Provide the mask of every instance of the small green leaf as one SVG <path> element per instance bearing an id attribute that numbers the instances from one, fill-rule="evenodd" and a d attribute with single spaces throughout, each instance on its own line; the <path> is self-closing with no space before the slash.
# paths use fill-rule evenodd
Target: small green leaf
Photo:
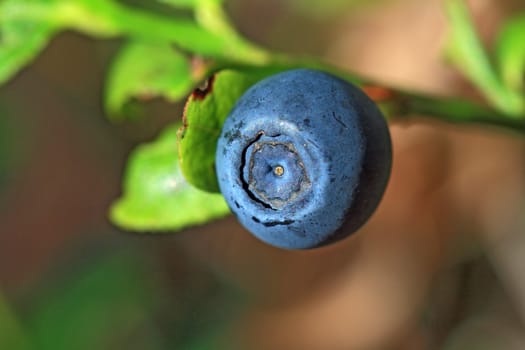
<path id="1" fill-rule="evenodd" d="M 130 156 L 125 174 L 123 195 L 112 207 L 110 213 L 111 220 L 117 225 L 125 229 L 136 231 L 172 231 L 179 230 L 188 226 L 205 223 L 213 219 L 224 216 L 230 212 L 222 196 L 218 194 L 210 194 L 199 190 L 191 186 L 183 177 L 179 166 L 177 146 L 177 131 L 180 125 L 172 125 L 164 130 L 162 134 L 153 142 L 139 146 Z"/>
<path id="2" fill-rule="evenodd" d="M 451 29 L 447 52 L 448 56 L 461 72 L 473 82 L 494 106 L 503 112 L 513 116 L 519 116 L 525 112 L 525 102 L 520 95 L 509 89 L 502 83 L 484 49 L 476 32 L 467 7 L 464 0 L 446 0 L 447 15 Z"/>
<path id="3" fill-rule="evenodd" d="M 195 91 L 189 98 L 185 108 L 184 125 L 179 135 L 179 151 L 182 171 L 186 179 L 197 188 L 210 192 L 219 192 L 215 169 L 215 160 L 216 144 L 226 117 L 240 96 L 252 85 L 267 75 L 269 71 L 264 70 L 254 71 L 250 73 L 231 70 L 224 70 L 211 77 L 205 89 Z"/>
<path id="4" fill-rule="evenodd" d="M 109 36 L 118 34 L 118 30 L 108 18 L 100 15 L 105 13 L 107 9 L 111 8 L 111 1 L 101 0 L 81 0 L 77 1 L 67 0 L 5 0 L 0 3 L 0 84 L 8 80 L 29 63 L 41 52 L 55 34 L 61 30 L 69 28 L 82 30 L 88 33 Z"/>
<path id="5" fill-rule="evenodd" d="M 116 57 L 109 73 L 106 91 L 106 110 L 112 118 L 119 115 L 124 104 L 131 98 L 148 98 L 161 96 L 170 101 L 177 101 L 189 93 L 199 78 L 192 75 L 190 64 L 187 58 L 167 43 L 152 44 L 133 41 L 124 46 L 118 56 Z"/>
<path id="6" fill-rule="evenodd" d="M 500 72 L 506 85 L 512 89 L 519 92 L 524 93 L 525 85 L 525 14 L 512 19 L 505 23 L 498 40 L 498 48 L 497 52 L 499 61 Z"/>
<path id="7" fill-rule="evenodd" d="M 44 48 L 54 33 L 54 26 L 48 21 L 37 16 L 25 18 L 20 18 L 19 13 L 27 10 L 26 2 L 9 0 L 0 4 L 0 84 L 6 82 L 37 56 Z"/>

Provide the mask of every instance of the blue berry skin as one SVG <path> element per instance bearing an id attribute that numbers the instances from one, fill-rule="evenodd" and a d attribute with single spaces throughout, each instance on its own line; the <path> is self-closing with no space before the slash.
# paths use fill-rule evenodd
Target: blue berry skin
<path id="1" fill-rule="evenodd" d="M 262 241 L 274 246 L 287 249 L 308 249 L 334 242 L 351 234 L 364 224 L 376 208 L 384 192 L 391 170 L 391 143 L 387 123 L 376 105 L 357 87 L 332 75 L 310 69 L 296 69 L 277 74 L 263 80 L 251 87 L 237 102 L 224 123 L 217 147 L 216 167 L 220 189 L 231 209 L 243 226 Z"/>

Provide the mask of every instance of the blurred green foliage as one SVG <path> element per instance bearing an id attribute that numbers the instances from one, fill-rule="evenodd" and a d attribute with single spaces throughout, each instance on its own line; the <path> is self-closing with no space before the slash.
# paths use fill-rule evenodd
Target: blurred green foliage
<path id="1" fill-rule="evenodd" d="M 103 349 L 113 342 L 120 341 L 124 343 L 134 332 L 138 332 L 153 322 L 152 315 L 159 300 L 155 297 L 156 289 L 151 279 L 146 278 L 147 274 L 146 266 L 121 253 L 114 256 L 104 258 L 97 262 L 78 271 L 78 275 L 71 279 L 63 282 L 49 290 L 40 293 L 41 304 L 34 306 L 28 321 L 28 329 L 36 348 L 44 350 L 74 349 Z M 156 344 L 157 340 L 153 338 L 148 343 L 150 349 L 161 349 Z"/>
<path id="2" fill-rule="evenodd" d="M 500 50 L 501 66 L 514 72 L 518 78 L 504 79 L 493 65 L 490 58 L 485 51 L 477 34 L 467 7 L 463 0 L 446 0 L 447 12 L 450 25 L 450 30 L 447 54 L 452 61 L 480 90 L 495 107 L 511 116 L 522 117 L 525 113 L 525 91 L 516 91 L 516 87 L 505 84 L 513 79 L 522 79 L 524 66 L 518 67 L 515 62 L 521 58 L 521 65 L 525 59 L 523 52 L 523 38 L 525 34 L 525 27 L 523 26 L 517 30 L 508 30 L 502 38 L 512 46 L 517 40 L 522 42 L 509 50 L 509 44 L 504 43 Z"/>
<path id="3" fill-rule="evenodd" d="M 30 350 L 30 344 L 24 331 L 19 321 L 11 309 L 10 305 L 1 293 L 1 288 L 0 291 L 0 349 L 26 350 Z"/>
<path id="4" fill-rule="evenodd" d="M 141 264 L 130 255 L 120 253 L 111 257 L 105 257 L 77 271 L 78 275 L 60 281 L 52 286 L 39 289 L 39 296 L 27 315 L 17 317 L 4 299 L 0 298 L 0 348 L 14 350 L 101 349 L 122 348 L 117 343 L 126 344 L 133 334 L 138 332 L 145 336 L 142 340 L 149 349 L 163 349 L 162 339 L 157 333 L 145 334 L 142 330 L 153 326 L 155 309 L 158 304 L 158 287 L 153 279 L 147 277 L 147 265 Z"/>
<path id="5" fill-rule="evenodd" d="M 26 65 L 43 49 L 53 35 L 64 30 L 74 30 L 100 38 L 126 37 L 155 44 L 168 43 L 173 46 L 197 54 L 212 57 L 224 57 L 235 60 L 244 61 L 260 60 L 264 58 L 264 53 L 232 32 L 223 20 L 219 18 L 222 14 L 216 1 L 195 1 L 193 7 L 198 15 L 192 20 L 182 16 L 175 18 L 137 9 L 114 0 L 3 0 L 0 4 L 0 32 L 3 39 L 0 45 L 0 82 L 5 82 Z M 174 5 L 189 5 L 194 3 L 189 1 L 169 1 Z"/>
<path id="6" fill-rule="evenodd" d="M 205 286 L 198 286 L 199 273 L 183 286 L 176 285 L 177 290 L 169 290 L 170 277 L 142 252 L 127 248 L 89 254 L 89 261 L 81 259 L 69 260 L 67 271 L 60 269 L 61 273 L 46 276 L 45 282 L 34 286 L 34 295 L 29 295 L 29 303 L 20 307 L 12 307 L 0 292 L 0 349 L 18 350 L 107 349 L 147 350 L 166 349 L 192 349 L 221 350 L 219 343 L 223 329 L 240 304 L 238 297 L 231 290 L 213 282 L 208 275 Z"/>
<path id="7" fill-rule="evenodd" d="M 36 6 L 29 8 L 23 7 L 28 1 L 5 0 L 0 5 L 0 33 L 2 40 L 0 44 L 0 83 L 4 83 L 23 67 L 31 61 L 45 46 L 49 41 L 54 31 L 54 27 L 52 22 L 41 15 L 44 10 Z"/>
<path id="8" fill-rule="evenodd" d="M 219 4 L 223 3 L 223 0 L 159 0 L 159 1 L 176 7 L 193 8 L 208 4 Z"/>
<path id="9" fill-rule="evenodd" d="M 497 46 L 497 53 L 499 60 L 500 73 L 505 84 L 516 92 L 521 94 L 525 94 L 525 15 L 520 15 L 513 18 L 509 19 L 504 25 L 500 33 Z"/>
<path id="10" fill-rule="evenodd" d="M 288 2 L 293 9 L 307 16 L 315 18 L 319 18 L 334 17 L 343 14 L 352 9 L 361 8 L 364 6 L 375 5 L 385 0 L 332 0 L 328 1 L 308 0 L 288 0 Z"/>

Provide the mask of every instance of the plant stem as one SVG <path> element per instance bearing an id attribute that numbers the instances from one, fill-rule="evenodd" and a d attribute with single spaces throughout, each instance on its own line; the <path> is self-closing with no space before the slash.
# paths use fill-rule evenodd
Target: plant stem
<path id="1" fill-rule="evenodd" d="M 488 106 L 483 105 L 470 101 L 458 98 L 428 95 L 410 92 L 362 80 L 353 75 L 350 80 L 360 86 L 369 97 L 377 103 L 387 118 L 392 121 L 413 119 L 417 117 L 425 117 L 460 124 L 475 124 L 495 126 L 508 129 L 521 134 L 525 134 L 525 116 L 507 115 Z"/>
<path id="2" fill-rule="evenodd" d="M 386 105 L 394 110 L 390 115 L 391 120 L 400 120 L 417 117 L 427 117 L 458 124 L 475 124 L 495 126 L 508 129 L 521 134 L 525 134 L 525 118 L 518 118 L 506 115 L 489 107 L 480 105 L 469 101 L 462 100 L 455 98 L 448 98 L 418 95 L 403 92 L 399 92 L 392 100 L 388 101 L 379 102 L 380 105 Z"/>
<path id="3" fill-rule="evenodd" d="M 211 8 L 209 12 L 200 13 L 200 19 L 213 28 L 206 28 L 192 20 L 183 18 L 173 18 L 153 13 L 142 11 L 111 1 L 103 2 L 103 8 L 93 5 L 87 2 L 66 2 L 60 3 L 51 11 L 44 11 L 21 11 L 17 15 L 22 20 L 50 20 L 60 27 L 76 30 L 100 38 L 111 38 L 125 36 L 152 42 L 170 42 L 178 48 L 193 54 L 241 63 L 264 64 L 269 58 L 269 53 L 245 39 L 219 20 L 212 22 L 210 16 L 222 13 L 216 8 Z"/>

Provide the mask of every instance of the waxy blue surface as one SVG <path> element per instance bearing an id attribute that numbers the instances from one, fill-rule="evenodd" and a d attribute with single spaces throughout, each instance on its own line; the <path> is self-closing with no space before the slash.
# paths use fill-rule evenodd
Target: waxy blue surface
<path id="1" fill-rule="evenodd" d="M 388 180 L 391 162 L 390 139 L 386 122 L 374 103 L 356 87 L 331 75 L 314 70 L 298 69 L 274 75 L 254 85 L 240 98 L 225 122 L 218 144 L 216 162 L 219 186 L 229 205 L 241 223 L 258 238 L 274 246 L 289 249 L 302 249 L 316 247 L 349 235 L 365 222 L 377 206 Z"/>

